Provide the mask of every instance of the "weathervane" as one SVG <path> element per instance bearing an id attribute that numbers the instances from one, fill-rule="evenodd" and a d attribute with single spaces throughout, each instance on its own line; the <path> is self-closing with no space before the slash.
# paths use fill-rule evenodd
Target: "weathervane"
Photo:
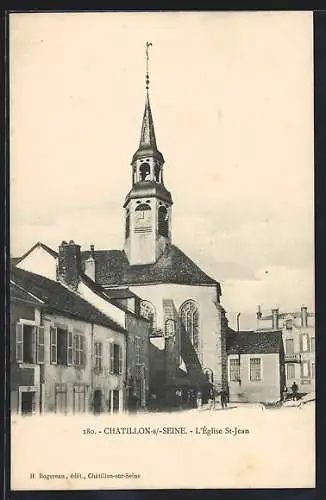
<path id="1" fill-rule="evenodd" d="M 148 50 L 151 45 L 152 47 L 152 43 L 150 42 L 146 42 L 146 89 L 148 92 L 149 86 L 149 54 Z"/>

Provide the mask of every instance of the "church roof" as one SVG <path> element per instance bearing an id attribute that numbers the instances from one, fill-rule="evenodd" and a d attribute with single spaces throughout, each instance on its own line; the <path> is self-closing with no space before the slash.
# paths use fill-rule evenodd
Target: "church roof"
<path id="1" fill-rule="evenodd" d="M 234 332 L 228 332 L 226 344 L 227 354 L 262 354 L 279 353 L 282 349 L 283 344 L 282 337 L 282 332 L 278 330 L 265 332 L 250 331 Z"/>
<path id="2" fill-rule="evenodd" d="M 148 284 L 169 283 L 195 285 L 219 285 L 217 281 L 210 277 L 205 273 L 183 252 L 176 245 L 170 245 L 159 259 L 155 263 L 143 265 L 130 265 L 124 251 L 116 250 L 98 250 L 94 252 L 94 256 L 96 264 L 96 273 L 95 280 L 97 284 L 104 286 L 114 286 L 127 285 Z M 90 251 L 81 251 L 82 260 L 86 260 L 90 256 Z"/>
<path id="3" fill-rule="evenodd" d="M 148 91 L 146 95 L 145 108 L 142 123 L 140 140 L 139 147 L 137 151 L 134 155 L 132 161 L 133 162 L 137 159 L 146 156 L 151 155 L 155 156 L 162 164 L 164 162 L 163 155 L 158 151 L 157 147 L 153 120 Z"/>
<path id="4" fill-rule="evenodd" d="M 172 200 L 171 193 L 166 189 L 164 185 L 157 183 L 153 181 L 145 181 L 143 182 L 139 182 L 134 185 L 127 195 L 125 200 L 124 207 L 125 208 L 131 198 L 157 197 L 163 201 L 170 202 L 168 203 L 172 204 Z"/>

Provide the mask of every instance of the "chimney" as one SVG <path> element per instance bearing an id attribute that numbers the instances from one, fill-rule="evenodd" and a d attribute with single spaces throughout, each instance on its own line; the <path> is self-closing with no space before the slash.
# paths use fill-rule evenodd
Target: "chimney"
<path id="1" fill-rule="evenodd" d="M 68 243 L 64 240 L 59 247 L 58 265 L 57 272 L 57 279 L 76 291 L 78 287 L 80 274 L 81 270 L 81 264 L 80 245 L 75 244 L 73 240 Z"/>
<path id="2" fill-rule="evenodd" d="M 302 306 L 301 309 L 301 326 L 303 327 L 307 327 L 308 325 L 308 311 L 306 306 Z"/>
<path id="3" fill-rule="evenodd" d="M 273 310 L 272 308 L 272 329 L 274 330 L 278 330 L 279 327 L 278 316 L 279 311 L 278 308 L 274 308 Z"/>
<path id="4" fill-rule="evenodd" d="M 88 258 L 84 263 L 84 273 L 95 282 L 95 265 L 96 267 L 95 256 L 94 245 L 90 245 L 90 254 Z"/>

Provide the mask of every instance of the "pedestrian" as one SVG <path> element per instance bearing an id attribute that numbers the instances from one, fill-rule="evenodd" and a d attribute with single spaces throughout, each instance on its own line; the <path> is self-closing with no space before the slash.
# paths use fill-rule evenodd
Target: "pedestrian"
<path id="1" fill-rule="evenodd" d="M 197 404 L 197 408 L 201 408 L 202 406 L 202 393 L 199 391 L 198 390 L 196 400 Z"/>
<path id="2" fill-rule="evenodd" d="M 227 408 L 227 394 L 225 389 L 222 389 L 220 397 L 221 397 L 221 403 L 222 409 Z"/>
<path id="3" fill-rule="evenodd" d="M 294 381 L 291 387 L 292 392 L 293 396 L 293 400 L 296 401 L 297 401 L 298 397 L 297 395 L 298 391 L 298 386 L 295 381 Z"/>
<path id="4" fill-rule="evenodd" d="M 215 395 L 214 390 L 212 386 L 210 386 L 208 394 L 208 404 L 209 410 L 211 410 L 215 409 Z"/>
<path id="5" fill-rule="evenodd" d="M 286 401 L 287 397 L 288 390 L 286 385 L 284 385 L 282 396 L 283 397 L 283 401 Z"/>

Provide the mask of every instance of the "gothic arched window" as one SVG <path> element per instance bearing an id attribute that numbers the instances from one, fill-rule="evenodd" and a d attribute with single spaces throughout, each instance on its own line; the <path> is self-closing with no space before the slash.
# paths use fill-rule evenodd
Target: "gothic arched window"
<path id="1" fill-rule="evenodd" d="M 141 182 L 152 180 L 150 178 L 150 167 L 149 163 L 145 162 L 140 165 L 140 178 Z"/>
<path id="2" fill-rule="evenodd" d="M 166 237 L 168 237 L 169 231 L 169 227 L 168 212 L 165 206 L 164 207 L 163 205 L 159 207 L 158 212 L 158 231 L 159 235 Z"/>
<path id="3" fill-rule="evenodd" d="M 155 327 L 156 317 L 155 313 L 155 309 L 152 303 L 148 301 L 142 300 L 140 304 L 140 310 L 141 316 L 142 316 L 150 321 L 152 327 Z"/>
<path id="4" fill-rule="evenodd" d="M 195 349 L 197 350 L 199 346 L 199 337 L 198 333 L 199 325 L 199 316 L 198 309 L 196 303 L 192 300 L 188 300 L 181 306 L 180 311 L 180 315 L 181 321 Z"/>

